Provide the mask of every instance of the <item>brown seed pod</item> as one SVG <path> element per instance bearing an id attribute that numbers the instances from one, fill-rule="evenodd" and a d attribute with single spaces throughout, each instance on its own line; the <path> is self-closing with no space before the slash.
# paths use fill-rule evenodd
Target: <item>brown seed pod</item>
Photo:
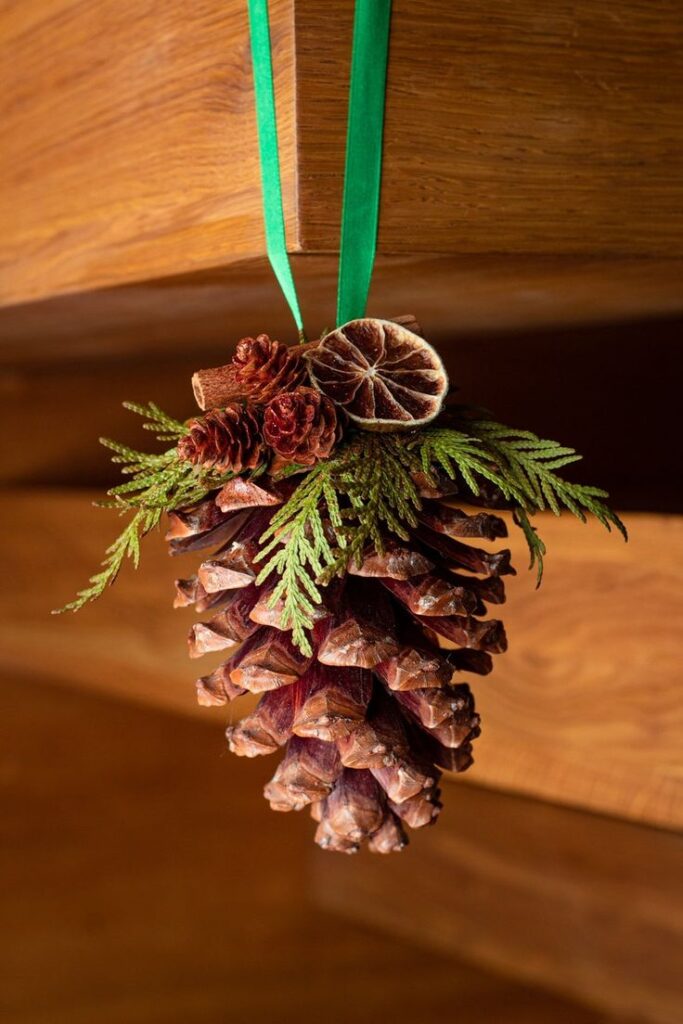
<path id="1" fill-rule="evenodd" d="M 259 463 L 263 447 L 260 430 L 259 417 L 254 410 L 237 403 L 230 403 L 222 409 L 211 410 L 203 416 L 190 421 L 188 434 L 181 438 L 178 444 L 178 454 L 181 459 L 223 472 L 231 471 L 236 473 L 255 468 Z"/>
<path id="2" fill-rule="evenodd" d="M 439 355 L 425 340 L 402 325 L 389 321 L 370 318 L 352 320 L 323 337 L 319 343 L 304 354 L 312 383 L 326 396 L 345 409 L 351 419 L 367 430 L 388 431 L 413 428 L 431 421 L 439 412 L 448 389 L 448 377 Z"/>
<path id="3" fill-rule="evenodd" d="M 264 416 L 263 435 L 266 442 L 282 460 L 310 467 L 319 459 L 328 457 L 340 436 L 341 429 L 334 404 L 317 390 L 307 387 L 299 387 L 275 398 L 267 405 Z"/>

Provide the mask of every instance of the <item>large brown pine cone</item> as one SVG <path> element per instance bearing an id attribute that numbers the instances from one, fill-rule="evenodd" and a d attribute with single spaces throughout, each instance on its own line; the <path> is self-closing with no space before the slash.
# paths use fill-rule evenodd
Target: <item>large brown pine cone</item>
<path id="1" fill-rule="evenodd" d="M 178 453 L 181 458 L 194 464 L 200 464 L 206 468 L 239 473 L 256 467 L 260 460 L 263 448 L 259 418 L 255 411 L 238 403 L 230 403 L 223 409 L 213 410 L 191 421 L 189 425 L 189 433 L 181 439 L 178 445 Z"/>
<path id="2" fill-rule="evenodd" d="M 314 389 L 307 387 L 300 387 L 274 398 L 264 410 L 263 435 L 266 442 L 285 463 L 294 463 L 311 467 L 318 459 L 327 457 L 339 439 L 341 432 L 336 410 L 333 402 Z"/>
<path id="3" fill-rule="evenodd" d="M 198 700 L 202 705 L 224 705 L 246 692 L 262 695 L 255 709 L 226 732 L 231 751 L 252 757 L 285 748 L 285 754 L 264 794 L 276 811 L 309 807 L 317 825 L 316 842 L 325 849 L 354 853 L 364 840 L 374 852 L 399 851 L 407 842 L 405 826 L 417 828 L 434 822 L 441 808 L 439 784 L 442 769 L 464 771 L 472 762 L 472 742 L 480 732 L 472 694 L 460 673 L 488 674 L 492 655 L 506 650 L 503 623 L 486 618 L 486 605 L 504 602 L 503 576 L 512 572 L 509 551 L 492 552 L 466 542 L 476 537 L 491 541 L 507 534 L 504 521 L 488 512 L 469 515 L 440 500 L 455 490 L 452 482 L 440 490 L 431 483 L 423 488 L 424 508 L 409 543 L 387 537 L 383 553 L 368 549 L 362 564 L 324 590 L 313 632 L 313 656 L 303 656 L 280 625 L 281 609 L 269 607 L 272 580 L 257 586 L 259 539 L 287 490 L 260 480 L 258 484 L 228 485 L 220 498 L 221 510 L 212 497 L 195 507 L 171 515 L 170 544 L 173 553 L 223 545 L 201 564 L 197 576 L 177 583 L 176 607 L 193 604 L 200 613 L 212 609 L 212 618 L 191 628 L 190 656 L 228 650 L 227 660 L 197 683 Z"/>

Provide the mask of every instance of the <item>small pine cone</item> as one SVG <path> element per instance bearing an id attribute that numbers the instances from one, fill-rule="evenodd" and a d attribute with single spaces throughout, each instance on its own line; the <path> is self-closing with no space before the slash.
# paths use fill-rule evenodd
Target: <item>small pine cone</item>
<path id="1" fill-rule="evenodd" d="M 247 400 L 258 405 L 265 405 L 279 393 L 295 388 L 307 379 L 307 372 L 300 350 L 272 340 L 264 333 L 255 338 L 247 337 L 238 343 L 232 362 L 224 366 L 199 371 L 194 374 L 192 384 L 196 400 L 202 410 L 217 408 L 237 399 Z"/>
<path id="2" fill-rule="evenodd" d="M 205 552 L 196 577 L 177 582 L 176 606 L 194 605 L 208 619 L 192 627 L 188 643 L 191 657 L 225 649 L 224 663 L 196 683 L 201 705 L 224 706 L 246 693 L 260 696 L 255 709 L 227 732 L 231 751 L 248 758 L 284 750 L 284 758 L 264 791 L 273 808 L 282 812 L 308 807 L 317 824 L 316 843 L 327 850 L 354 854 L 364 842 L 375 853 L 399 852 L 407 843 L 406 831 L 434 824 L 441 809 L 439 782 L 443 770 L 463 772 L 472 764 L 472 744 L 481 731 L 473 696 L 461 673 L 487 674 L 507 643 L 501 622 L 487 618 L 487 606 L 504 602 L 504 577 L 513 573 L 508 550 L 494 553 L 475 546 L 476 539 L 490 541 L 506 536 L 505 522 L 489 511 L 469 515 L 441 501 L 457 489 L 451 481 L 431 482 L 410 539 L 385 536 L 381 552 L 369 547 L 360 562 L 351 566 L 346 577 L 323 588 L 311 636 L 313 655 L 302 655 L 281 625 L 282 604 L 272 603 L 273 578 L 258 583 L 260 539 L 289 488 L 261 476 L 257 484 L 234 480 L 222 491 L 191 508 L 173 513 L 168 537 L 174 553 L 222 545 L 213 555 Z"/>
<path id="3" fill-rule="evenodd" d="M 189 423 L 189 433 L 180 440 L 177 450 L 180 458 L 208 469 L 214 468 L 219 471 L 239 473 L 256 467 L 260 461 L 263 449 L 259 420 L 253 409 L 232 402 L 223 409 L 215 409 Z"/>
<path id="4" fill-rule="evenodd" d="M 265 404 L 281 392 L 290 390 L 302 383 L 306 376 L 306 371 L 302 358 L 296 348 L 291 348 L 277 341 L 272 341 L 265 333 L 253 338 L 246 338 L 239 341 L 233 361 L 233 375 L 235 386 L 241 396 L 259 404 Z"/>
<path id="5" fill-rule="evenodd" d="M 334 403 L 313 388 L 299 387 L 274 398 L 267 406 L 264 414 L 263 435 L 265 441 L 275 452 L 281 462 L 310 466 L 319 459 L 328 457 L 341 435 L 341 429 Z"/>

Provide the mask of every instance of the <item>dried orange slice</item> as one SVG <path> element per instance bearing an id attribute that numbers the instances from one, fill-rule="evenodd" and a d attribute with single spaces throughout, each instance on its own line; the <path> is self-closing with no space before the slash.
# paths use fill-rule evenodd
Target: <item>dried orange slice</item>
<path id="1" fill-rule="evenodd" d="M 310 377 L 315 387 L 346 411 L 350 418 L 366 430 L 389 431 L 414 428 L 430 421 L 439 413 L 448 389 L 448 378 L 442 362 L 435 349 L 422 338 L 402 325 L 391 321 L 369 318 L 351 320 L 325 336 L 306 353 Z"/>

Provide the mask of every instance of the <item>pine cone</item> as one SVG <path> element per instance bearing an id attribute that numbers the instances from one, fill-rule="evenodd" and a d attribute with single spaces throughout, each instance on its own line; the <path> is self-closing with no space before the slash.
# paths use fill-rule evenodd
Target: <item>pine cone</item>
<path id="1" fill-rule="evenodd" d="M 213 498 L 174 517 L 171 533 L 172 551 L 199 549 L 220 540 L 224 546 L 200 566 L 197 578 L 178 582 L 177 604 L 216 610 L 212 618 L 193 627 L 190 636 L 190 655 L 228 649 L 227 660 L 196 684 L 200 704 L 224 705 L 247 692 L 261 694 L 257 708 L 226 731 L 232 752 L 251 757 L 284 749 L 284 756 L 264 792 L 274 810 L 288 811 L 309 807 L 317 824 L 316 841 L 324 849 L 352 853 L 366 840 L 371 851 L 385 853 L 401 850 L 407 842 L 405 827 L 418 828 L 433 823 L 441 810 L 439 782 L 443 769 L 462 772 L 472 764 L 472 742 L 480 732 L 472 694 L 460 673 L 488 674 L 493 655 L 506 649 L 503 623 L 485 618 L 486 605 L 504 602 L 503 576 L 512 573 L 509 551 L 491 553 L 468 543 L 473 538 L 497 539 L 506 535 L 505 522 L 487 511 L 470 516 L 441 502 L 453 484 L 438 491 L 431 482 L 418 525 L 408 543 L 387 536 L 384 553 L 368 549 L 361 564 L 352 566 L 347 577 L 324 588 L 312 635 L 313 656 L 303 656 L 280 625 L 280 608 L 271 606 L 272 580 L 257 586 L 259 539 L 280 503 L 287 497 L 286 487 L 261 480 L 242 497 L 233 488 L 218 507 Z"/>
<path id="2" fill-rule="evenodd" d="M 339 439 L 341 432 L 334 403 L 313 388 L 300 387 L 274 398 L 265 409 L 263 431 L 265 441 L 285 463 L 294 463 L 311 467 L 318 459 L 327 457 Z"/>
<path id="3" fill-rule="evenodd" d="M 263 449 L 259 419 L 253 409 L 232 402 L 223 409 L 212 410 L 202 417 L 192 420 L 189 425 L 189 433 L 181 439 L 178 445 L 178 453 L 181 458 L 195 464 L 200 464 L 207 469 L 214 468 L 222 472 L 230 471 L 238 473 L 255 468 L 259 463 Z"/>
<path id="4" fill-rule="evenodd" d="M 307 379 L 307 372 L 300 350 L 272 340 L 264 333 L 255 338 L 247 337 L 238 343 L 232 362 L 224 366 L 200 371 L 194 374 L 192 382 L 194 393 L 198 404 L 202 410 L 213 409 L 236 399 L 248 400 L 255 404 L 264 405 L 281 392 L 294 389 Z"/>
<path id="5" fill-rule="evenodd" d="M 293 389 L 305 379 L 306 371 L 300 355 L 297 350 L 272 340 L 264 333 L 255 338 L 246 338 L 239 341 L 233 361 L 235 387 L 239 389 L 241 396 L 260 404 L 265 404 L 281 392 Z"/>

